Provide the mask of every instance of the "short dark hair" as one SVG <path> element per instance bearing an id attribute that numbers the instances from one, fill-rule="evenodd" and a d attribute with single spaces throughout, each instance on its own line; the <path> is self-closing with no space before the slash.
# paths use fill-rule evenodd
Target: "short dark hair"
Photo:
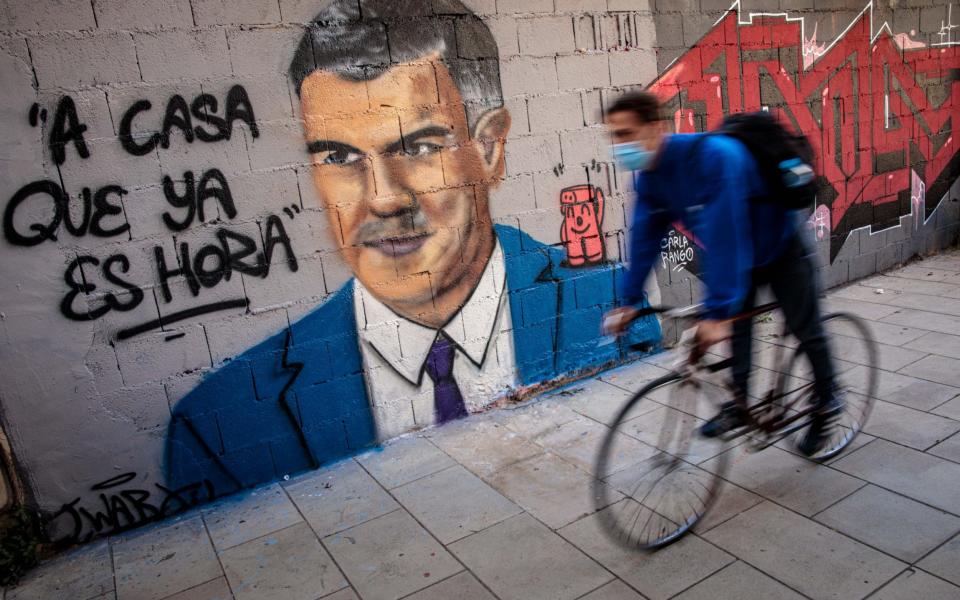
<path id="1" fill-rule="evenodd" d="M 642 91 L 630 92 L 621 96 L 611 105 L 607 111 L 608 115 L 620 112 L 628 112 L 632 113 L 644 124 L 662 120 L 661 104 L 657 97 L 651 93 Z"/>
<path id="2" fill-rule="evenodd" d="M 370 81 L 384 74 L 392 65 L 417 60 L 437 51 L 446 66 L 464 101 L 468 123 L 472 129 L 481 115 L 491 109 L 504 106 L 499 73 L 499 57 L 497 45 L 487 25 L 458 0 L 331 0 L 309 23 L 291 62 L 288 74 L 299 96 L 305 78 L 317 70 L 330 71 L 345 79 L 355 81 Z"/>

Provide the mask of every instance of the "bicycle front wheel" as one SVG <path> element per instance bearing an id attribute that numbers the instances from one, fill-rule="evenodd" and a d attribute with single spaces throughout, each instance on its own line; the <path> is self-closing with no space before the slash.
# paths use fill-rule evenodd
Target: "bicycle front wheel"
<path id="1" fill-rule="evenodd" d="M 649 383 L 630 399 L 620 412 L 602 442 L 597 460 L 594 495 L 603 529 L 617 543 L 630 549 L 653 550 L 675 542 L 697 524 L 710 508 L 718 494 L 727 462 L 726 442 L 720 439 L 705 439 L 698 433 L 704 417 L 713 414 L 717 408 L 716 397 L 700 383 L 676 373 L 671 373 Z"/>

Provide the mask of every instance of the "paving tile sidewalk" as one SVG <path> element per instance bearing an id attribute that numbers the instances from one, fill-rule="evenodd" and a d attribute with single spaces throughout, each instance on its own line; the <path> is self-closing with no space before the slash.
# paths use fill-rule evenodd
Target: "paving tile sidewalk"
<path id="1" fill-rule="evenodd" d="M 830 292 L 828 306 L 868 317 L 882 347 L 881 377 L 875 411 L 856 447 L 824 466 L 801 459 L 787 443 L 750 456 L 737 449 L 721 500 L 694 534 L 653 555 L 630 553 L 610 544 L 600 531 L 591 496 L 592 458 L 616 409 L 638 385 L 665 372 L 666 359 L 657 355 L 524 404 L 406 437 L 345 462 L 237 496 L 168 521 L 88 545 L 40 566 L 19 587 L 5 591 L 4 600 L 359 600 L 506 600 L 829 599 L 960 598 L 960 324 L 960 303 L 943 298 L 960 298 L 960 251 L 954 251 Z M 758 363 L 777 341 L 765 326 L 756 331 Z M 848 376 L 857 376 L 856 357 L 844 355 Z M 638 454 L 650 448 L 636 440 Z"/>

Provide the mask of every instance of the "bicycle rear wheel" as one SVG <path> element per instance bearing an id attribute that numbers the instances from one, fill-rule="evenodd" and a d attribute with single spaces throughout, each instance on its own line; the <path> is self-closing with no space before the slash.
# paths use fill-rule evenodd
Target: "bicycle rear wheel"
<path id="1" fill-rule="evenodd" d="M 846 361 L 856 363 L 855 367 L 835 374 L 835 385 L 844 398 L 844 410 L 834 424 L 827 442 L 822 449 L 808 458 L 821 461 L 835 457 L 850 444 L 863 428 L 872 408 L 878 384 L 878 352 L 876 344 L 866 323 L 857 316 L 846 313 L 832 313 L 823 317 L 824 328 L 830 335 L 830 345 L 833 358 L 840 356 Z M 803 352 L 798 349 L 793 352 L 784 372 L 778 379 L 776 394 L 781 403 L 788 404 L 795 410 L 805 409 L 817 400 L 813 387 L 813 377 L 809 361 Z M 804 429 L 794 435 L 797 440 L 804 434 Z"/>
<path id="2" fill-rule="evenodd" d="M 649 383 L 631 398 L 621 410 L 603 441 L 597 459 L 594 495 L 601 524 L 606 532 L 615 542 L 630 549 L 653 550 L 674 542 L 696 525 L 712 505 L 719 491 L 727 463 L 726 442 L 720 439 L 706 439 L 699 435 L 699 427 L 705 422 L 697 416 L 716 412 L 717 405 L 700 383 L 676 373 L 671 373 Z M 700 466 L 710 460 L 709 470 Z"/>

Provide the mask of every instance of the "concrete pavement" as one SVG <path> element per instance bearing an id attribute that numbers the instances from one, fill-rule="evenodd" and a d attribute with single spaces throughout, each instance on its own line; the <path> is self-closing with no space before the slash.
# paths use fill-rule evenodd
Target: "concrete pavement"
<path id="1" fill-rule="evenodd" d="M 394 441 L 382 449 L 333 466 L 237 496 L 168 521 L 88 545 L 39 567 L 17 588 L 5 591 L 5 599 L 136 600 L 397 600 L 559 600 L 872 598 L 878 600 L 960 597 L 960 250 L 933 257 L 829 293 L 827 308 L 852 312 L 867 318 L 880 345 L 881 377 L 873 414 L 855 447 L 825 466 L 804 460 L 785 442 L 754 455 L 736 448 L 721 500 L 695 534 L 653 555 L 632 554 L 609 543 L 599 530 L 589 492 L 595 451 L 614 412 L 642 382 L 662 374 L 669 357 L 656 356 L 574 385 L 518 407 L 496 411 Z M 756 328 L 758 365 L 778 339 L 774 322 Z M 854 345 L 837 340 L 837 354 L 847 372 L 860 368 Z"/>

